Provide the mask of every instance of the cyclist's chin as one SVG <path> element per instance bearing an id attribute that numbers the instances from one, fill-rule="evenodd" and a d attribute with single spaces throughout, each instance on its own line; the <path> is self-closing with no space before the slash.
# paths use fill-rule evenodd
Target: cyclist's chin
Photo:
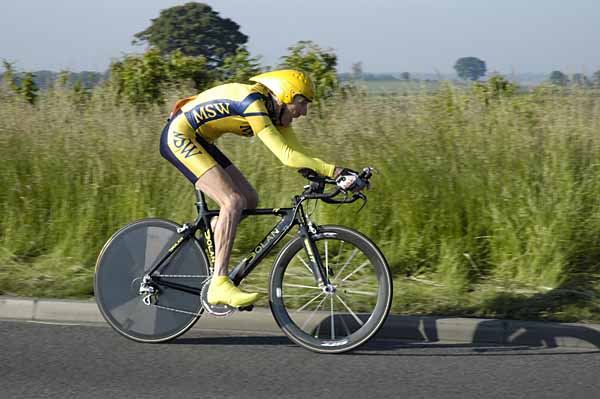
<path id="1" fill-rule="evenodd" d="M 303 115 L 295 115 L 297 116 L 292 116 L 287 123 L 288 124 L 283 124 L 287 121 L 285 120 L 282 121 L 282 126 L 285 127 L 289 127 L 295 119 L 297 119 L 301 117 Z"/>
<path id="2" fill-rule="evenodd" d="M 290 126 L 292 124 L 293 120 L 292 118 L 283 118 L 279 121 L 279 125 L 286 128 Z"/>

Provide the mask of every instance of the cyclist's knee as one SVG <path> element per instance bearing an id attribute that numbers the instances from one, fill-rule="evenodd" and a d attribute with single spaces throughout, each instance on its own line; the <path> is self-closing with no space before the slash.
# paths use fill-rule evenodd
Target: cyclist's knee
<path id="1" fill-rule="evenodd" d="M 242 210 L 246 208 L 246 198 L 238 192 L 233 192 L 226 196 L 221 205 L 221 213 L 226 212 L 232 214 L 241 214 Z"/>

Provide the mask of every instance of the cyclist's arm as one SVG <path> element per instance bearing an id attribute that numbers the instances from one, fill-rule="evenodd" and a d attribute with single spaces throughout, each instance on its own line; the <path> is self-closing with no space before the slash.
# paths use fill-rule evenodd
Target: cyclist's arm
<path id="1" fill-rule="evenodd" d="M 278 131 L 280 132 L 284 139 L 293 149 L 298 151 L 302 153 L 306 153 L 308 152 L 304 146 L 298 141 L 295 131 L 292 127 L 277 127 Z M 336 165 L 332 176 L 327 177 L 336 177 L 342 172 L 343 168 L 337 166 Z"/>
<path id="2" fill-rule="evenodd" d="M 320 159 L 311 157 L 305 155 L 305 151 L 296 138 L 292 128 L 283 128 L 280 130 L 274 126 L 272 122 L 268 116 L 260 115 L 255 116 L 247 116 L 247 119 L 251 126 L 254 133 L 278 158 L 284 165 L 297 168 L 309 168 L 324 176 L 333 177 L 335 169 L 334 165 L 326 163 Z M 257 111 L 266 113 L 266 109 L 260 101 L 257 101 L 248 108 L 253 108 L 252 111 Z"/>
<path id="3" fill-rule="evenodd" d="M 306 154 L 308 152 L 306 149 L 298 140 L 294 130 L 292 127 L 283 127 L 279 126 L 277 129 L 286 142 L 290 145 L 293 149 Z"/>
<path id="4" fill-rule="evenodd" d="M 293 145 L 285 140 L 284 136 L 272 125 L 257 133 L 257 135 L 270 151 L 276 155 L 284 165 L 297 168 L 307 167 L 314 170 L 319 174 L 330 177 L 334 175 L 335 166 L 327 163 L 317 158 L 310 157 L 297 150 Z"/>

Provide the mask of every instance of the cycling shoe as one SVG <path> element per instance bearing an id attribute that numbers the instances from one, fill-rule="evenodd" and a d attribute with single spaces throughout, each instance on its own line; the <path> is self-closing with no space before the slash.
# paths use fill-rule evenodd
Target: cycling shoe
<path id="1" fill-rule="evenodd" d="M 211 279 L 207 295 L 207 302 L 214 305 L 227 305 L 236 308 L 247 306 L 257 301 L 259 297 L 259 293 L 247 293 L 235 286 L 228 276 L 217 276 Z"/>

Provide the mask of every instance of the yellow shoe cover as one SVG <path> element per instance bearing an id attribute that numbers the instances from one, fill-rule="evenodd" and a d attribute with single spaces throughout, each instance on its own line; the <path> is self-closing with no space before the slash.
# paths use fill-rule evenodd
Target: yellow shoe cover
<path id="1" fill-rule="evenodd" d="M 259 293 L 246 293 L 234 285 L 228 276 L 215 276 L 210 283 L 207 295 L 207 299 L 210 304 L 217 305 L 219 304 L 226 305 L 237 308 L 247 306 L 255 302 L 259 297 Z"/>

